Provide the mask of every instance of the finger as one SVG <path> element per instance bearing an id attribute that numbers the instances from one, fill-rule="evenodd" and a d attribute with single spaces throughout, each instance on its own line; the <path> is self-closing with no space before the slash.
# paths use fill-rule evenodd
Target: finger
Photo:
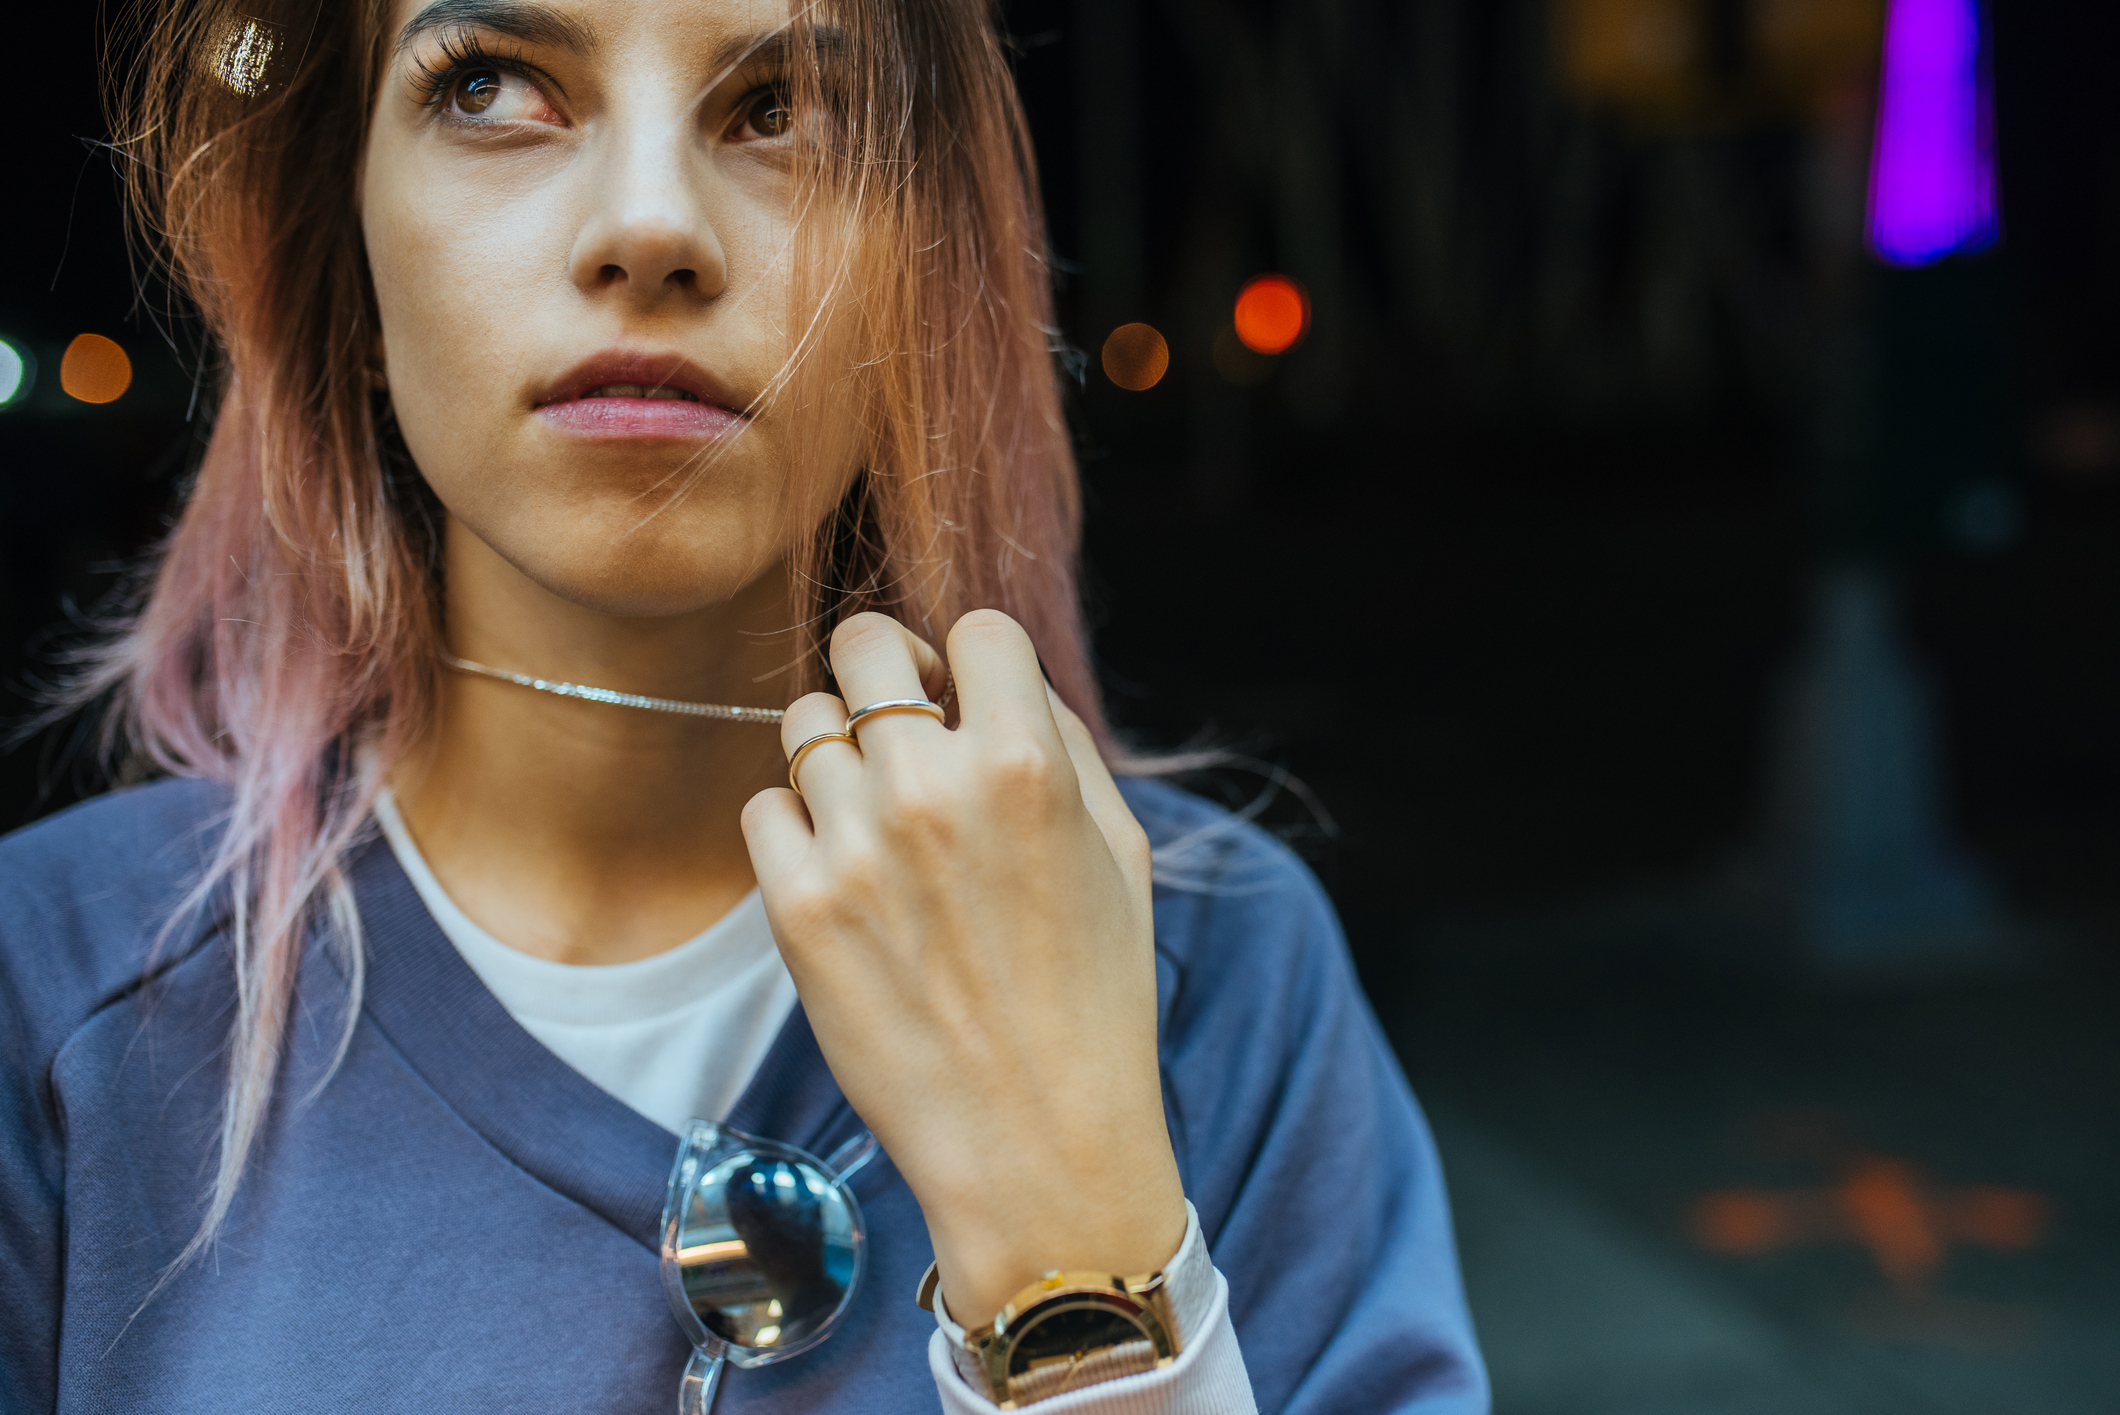
<path id="1" fill-rule="evenodd" d="M 977 610 L 963 616 L 951 630 L 947 643 L 949 663 L 956 682 L 962 724 L 975 731 L 1012 727 L 1029 728 L 1042 736 L 1056 732 L 1037 653 L 1027 633 L 1012 618 L 996 610 Z"/>
<path id="2" fill-rule="evenodd" d="M 814 845 L 815 835 L 802 799 L 786 788 L 773 788 L 759 793 L 746 804 L 741 816 L 741 825 L 760 890 L 771 897 L 781 881 L 794 871 Z"/>
<path id="3" fill-rule="evenodd" d="M 844 731 L 847 713 L 844 703 L 835 696 L 820 692 L 804 696 L 786 710 L 781 726 L 782 749 L 791 758 L 791 783 L 799 788 L 803 799 L 810 803 L 813 819 L 818 809 L 843 798 L 855 789 L 861 771 L 861 755 L 857 744 L 838 741 L 821 742 L 803 755 L 799 764 L 792 761 L 796 751 L 819 735 Z"/>
<path id="4" fill-rule="evenodd" d="M 942 653 L 925 639 L 908 631 L 911 638 L 924 696 L 946 706 L 951 693 L 951 680 L 947 664 Z"/>
<path id="5" fill-rule="evenodd" d="M 881 701 L 930 699 L 925 679 L 941 679 L 941 660 L 933 648 L 896 621 L 873 611 L 851 617 L 836 628 L 831 641 L 831 664 L 849 711 Z M 858 729 L 865 741 L 891 742 L 910 732 L 938 730 L 940 724 L 924 713 L 891 713 L 864 720 Z"/>
<path id="6" fill-rule="evenodd" d="M 1146 837 L 1102 757 L 1092 733 L 1076 713 L 1048 686 L 1049 706 L 1079 781 L 1084 803 L 1122 867 L 1145 874 L 1149 866 Z"/>

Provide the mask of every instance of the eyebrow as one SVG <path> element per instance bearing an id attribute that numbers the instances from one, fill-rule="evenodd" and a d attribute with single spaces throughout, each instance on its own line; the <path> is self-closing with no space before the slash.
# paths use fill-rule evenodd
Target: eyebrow
<path id="1" fill-rule="evenodd" d="M 432 31 L 471 28 L 488 30 L 530 44 L 560 48 L 581 54 L 594 47 L 594 35 L 590 28 L 538 0 L 436 0 L 409 20 L 397 38 L 396 50 L 401 53 L 415 40 Z"/>
<path id="2" fill-rule="evenodd" d="M 784 26 L 771 32 L 734 38 L 718 47 L 711 61 L 711 70 L 721 76 L 743 63 L 786 64 L 791 60 L 794 48 L 789 29 Z M 820 61 L 844 59 L 850 47 L 845 32 L 834 25 L 811 25 L 811 47 Z"/>

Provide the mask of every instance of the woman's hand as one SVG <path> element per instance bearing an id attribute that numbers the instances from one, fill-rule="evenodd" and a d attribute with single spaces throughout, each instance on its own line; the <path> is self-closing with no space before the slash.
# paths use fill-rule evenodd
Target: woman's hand
<path id="1" fill-rule="evenodd" d="M 952 1317 L 974 1326 L 1047 1268 L 1134 1274 L 1156 1270 L 1173 1258 L 1186 1226 L 1182 1190 L 1165 1126 L 1157 1059 L 1149 846 L 1079 719 L 1048 690 L 1028 635 L 1005 614 L 979 610 L 958 621 L 946 644 L 962 717 L 955 731 L 919 712 L 882 714 L 859 725 L 860 746 L 829 741 L 808 753 L 798 775 L 803 793 L 769 789 L 750 800 L 742 821 L 769 917 L 825 1057 L 846 1094 L 911 1186 L 927 1220 Z M 852 705 L 933 695 L 945 678 L 934 651 L 890 618 L 864 613 L 840 625 L 831 642 L 832 666 Z M 845 726 L 848 702 L 820 692 L 795 702 L 782 725 L 785 749 Z"/>

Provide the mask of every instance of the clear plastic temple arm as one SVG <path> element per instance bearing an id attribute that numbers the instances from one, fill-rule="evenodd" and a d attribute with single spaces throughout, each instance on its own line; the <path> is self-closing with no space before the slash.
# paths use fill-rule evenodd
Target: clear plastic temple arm
<path id="1" fill-rule="evenodd" d="M 826 1160 L 827 1165 L 841 1182 L 845 1182 L 870 1161 L 879 1149 L 879 1144 L 871 1132 L 865 1129 L 834 1151 Z"/>
<path id="2" fill-rule="evenodd" d="M 711 1355 L 695 1348 L 682 1377 L 678 1403 L 678 1415 L 710 1415 L 725 1362 L 721 1354 Z"/>

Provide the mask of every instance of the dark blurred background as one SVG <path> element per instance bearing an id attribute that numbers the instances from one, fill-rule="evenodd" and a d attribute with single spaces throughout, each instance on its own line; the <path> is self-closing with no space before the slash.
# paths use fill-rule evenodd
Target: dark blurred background
<path id="1" fill-rule="evenodd" d="M 1337 898 L 1373 1000 L 1435 1122 L 1457 1204 L 1468 1284 L 1504 1412 L 2120 1411 L 2120 1041 L 2120 663 L 2120 9 L 2088 0 L 1890 0 L 1901 75 L 1959 13 L 1976 19 L 1999 219 L 1920 249 L 1866 241 L 1886 0 L 1012 0 L 1004 7 L 1043 167 L 1089 505 L 1087 574 L 1114 716 L 1147 747 L 1207 739 L 1257 760 L 1199 784 L 1255 808 L 1310 858 Z M 0 415 L 0 667 L 18 713 L 84 611 L 165 528 L 195 446 L 191 375 L 138 313 L 97 101 L 93 6 L 26 10 L 8 220 L 0 225 L 0 334 L 35 359 L 35 383 Z M 57 731 L 0 758 L 0 827 L 32 820 L 96 786 Z M 1286 276 L 1308 301 L 1300 342 L 1263 354 L 1240 337 L 1238 295 L 1258 275 Z M 112 402 L 69 397 L 59 373 L 79 334 L 121 345 L 132 380 Z M 109 351 L 82 345 L 66 382 L 89 390 Z"/>

